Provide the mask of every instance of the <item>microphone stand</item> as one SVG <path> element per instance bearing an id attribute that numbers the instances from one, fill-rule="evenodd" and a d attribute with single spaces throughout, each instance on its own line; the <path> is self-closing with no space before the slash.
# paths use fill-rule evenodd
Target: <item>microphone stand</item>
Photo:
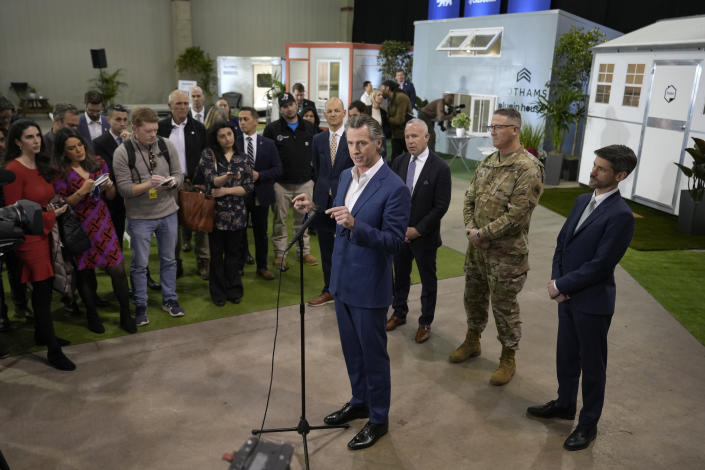
<path id="1" fill-rule="evenodd" d="M 252 430 L 253 435 L 268 433 L 289 432 L 295 431 L 302 436 L 304 451 L 306 469 L 309 469 L 309 459 L 307 443 L 307 434 L 312 430 L 340 428 L 348 429 L 350 424 L 310 426 L 306 418 L 306 399 L 305 376 L 305 316 L 303 254 L 304 245 L 303 240 L 304 233 L 315 217 L 318 212 L 313 212 L 304 223 L 284 252 L 282 256 L 282 263 L 283 263 L 287 253 L 292 246 L 298 242 L 299 253 L 300 279 L 300 351 L 301 373 L 301 415 L 298 423 L 296 427 L 283 428 L 257 429 Z"/>

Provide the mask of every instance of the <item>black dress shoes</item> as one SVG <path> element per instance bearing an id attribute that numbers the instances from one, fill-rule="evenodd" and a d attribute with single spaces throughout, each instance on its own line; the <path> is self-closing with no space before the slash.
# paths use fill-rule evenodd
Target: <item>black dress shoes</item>
<path id="1" fill-rule="evenodd" d="M 324 418 L 324 423 L 330 425 L 338 425 L 343 424 L 355 419 L 369 418 L 369 411 L 366 405 L 351 405 L 348 401 L 341 409 L 334 412 Z"/>
<path id="2" fill-rule="evenodd" d="M 587 448 L 592 441 L 596 438 L 597 430 L 597 426 L 590 426 L 578 425 L 566 440 L 562 446 L 567 450 L 572 451 L 581 450 Z"/>
<path id="3" fill-rule="evenodd" d="M 368 421 L 368 423 L 363 428 L 347 445 L 350 450 L 357 450 L 366 448 L 371 446 L 380 438 L 388 432 L 388 423 L 376 424 L 378 423 L 372 423 Z"/>
<path id="4" fill-rule="evenodd" d="M 76 367 L 74 363 L 64 355 L 60 348 L 59 349 L 53 350 L 48 351 L 47 356 L 48 363 L 53 367 L 59 370 L 68 371 L 72 371 L 76 369 Z"/>
<path id="5" fill-rule="evenodd" d="M 533 406 L 527 408 L 527 413 L 532 416 L 542 418 L 557 418 L 569 420 L 574 420 L 576 411 L 575 407 L 559 407 L 556 400 L 553 400 L 543 405 Z"/>

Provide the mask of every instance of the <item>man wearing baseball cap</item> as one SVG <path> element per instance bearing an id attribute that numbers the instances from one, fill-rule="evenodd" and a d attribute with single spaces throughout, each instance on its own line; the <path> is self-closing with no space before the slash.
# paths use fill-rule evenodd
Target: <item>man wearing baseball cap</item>
<path id="1" fill-rule="evenodd" d="M 294 95 L 289 92 L 285 92 L 278 97 L 280 119 L 271 123 L 265 128 L 263 136 L 273 140 L 278 150 L 282 165 L 282 174 L 274 184 L 275 197 L 273 230 L 271 236 L 274 254 L 274 266 L 283 270 L 289 269 L 283 256 L 288 240 L 286 223 L 292 199 L 303 192 L 311 199 L 314 185 L 312 170 L 312 143 L 314 132 L 313 125 L 307 121 L 300 118 L 297 113 L 297 104 Z M 309 236 L 304 234 L 303 258 L 305 263 L 311 265 L 317 265 L 318 261 L 310 253 Z M 293 210 L 295 232 L 299 230 L 303 222 L 303 214 Z"/>

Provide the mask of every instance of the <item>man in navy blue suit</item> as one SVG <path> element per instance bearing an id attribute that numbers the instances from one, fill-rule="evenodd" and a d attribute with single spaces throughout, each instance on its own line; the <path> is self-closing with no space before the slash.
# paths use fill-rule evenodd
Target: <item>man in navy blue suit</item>
<path id="1" fill-rule="evenodd" d="M 548 283 L 548 295 L 558 303 L 557 377 L 558 381 L 558 398 L 543 405 L 528 407 L 528 415 L 544 418 L 574 419 L 575 415 L 579 381 L 582 372 L 582 387 L 583 407 L 580 412 L 578 425 L 563 444 L 566 450 L 578 450 L 586 448 L 595 438 L 604 400 L 607 358 L 607 336 L 615 306 L 615 289 L 614 270 L 630 243 L 634 232 L 634 219 L 632 211 L 622 198 L 617 185 L 626 178 L 636 166 L 637 159 L 632 150 L 624 145 L 611 145 L 595 151 L 596 156 L 588 185 L 594 189 L 593 193 L 579 196 L 559 234 L 553 261 L 552 278 Z"/>
<path id="2" fill-rule="evenodd" d="M 428 148 L 429 132 L 426 123 L 420 119 L 414 118 L 407 123 L 405 129 L 405 139 L 408 152 L 393 160 L 390 166 L 406 183 L 412 194 L 409 225 L 406 231 L 405 241 L 394 261 L 394 292 L 393 313 L 386 325 L 386 330 L 390 331 L 405 323 L 408 310 L 408 299 L 412 261 L 416 261 L 422 283 L 421 302 L 421 312 L 415 337 L 416 343 L 422 343 L 430 339 L 431 327 L 434 317 L 437 295 L 436 256 L 438 248 L 441 244 L 440 228 L 441 220 L 447 211 L 451 197 L 451 172 L 445 161 Z"/>
<path id="3" fill-rule="evenodd" d="M 254 192 L 247 195 L 246 200 L 247 207 L 252 219 L 255 248 L 255 256 L 257 268 L 257 275 L 266 280 L 272 280 L 276 277 L 267 267 L 267 258 L 268 246 L 267 227 L 269 207 L 275 202 L 275 195 L 273 187 L 274 181 L 282 174 L 282 167 L 279 155 L 274 143 L 271 139 L 257 135 L 256 129 L 258 120 L 257 111 L 251 107 L 242 107 L 239 112 L 239 120 L 241 132 L 236 136 L 236 143 L 238 150 L 247 160 L 253 168 Z M 247 253 L 245 248 L 242 253 Z"/>
<path id="4" fill-rule="evenodd" d="M 314 171 L 314 179 L 313 202 L 317 207 L 325 209 L 332 207 L 337 191 L 340 174 L 353 165 L 347 146 L 343 125 L 345 110 L 343 103 L 339 98 L 335 97 L 327 101 L 325 107 L 325 115 L 329 130 L 316 134 L 313 139 L 313 151 L 312 160 Z M 336 224 L 331 218 L 319 217 L 313 221 L 317 232 L 321 256 L 321 261 L 324 278 L 324 285 L 320 295 L 308 301 L 308 305 L 319 306 L 332 302 L 334 298 L 329 292 L 332 255 L 336 228 Z"/>
<path id="5" fill-rule="evenodd" d="M 79 121 L 78 132 L 81 134 L 92 149 L 92 141 L 103 134 L 108 132 L 110 128 L 110 124 L 105 116 L 102 115 L 103 107 L 103 94 L 96 90 L 89 90 L 84 96 L 85 112 L 79 116 Z"/>
<path id="6" fill-rule="evenodd" d="M 382 127 L 369 115 L 360 115 L 350 119 L 346 125 L 347 144 L 354 166 L 351 170 L 342 172 L 333 206 L 324 212 L 337 223 L 331 270 L 330 291 L 334 298 L 341 342 L 352 390 L 352 397 L 343 407 L 324 418 L 326 424 L 335 425 L 362 418 L 370 417 L 365 426 L 348 444 L 348 449 L 357 450 L 371 446 L 388 431 L 388 419 L 391 391 L 390 368 L 386 345 L 385 316 L 392 301 L 393 259 L 404 240 L 410 208 L 410 192 L 402 181 L 384 162 L 379 154 L 383 135 Z M 294 197 L 294 205 L 297 210 L 311 211 L 314 205 L 304 193 Z"/>

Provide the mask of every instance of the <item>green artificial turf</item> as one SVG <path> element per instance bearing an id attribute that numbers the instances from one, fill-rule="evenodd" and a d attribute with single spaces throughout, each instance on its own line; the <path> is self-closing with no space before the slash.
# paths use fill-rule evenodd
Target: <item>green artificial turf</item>
<path id="1" fill-rule="evenodd" d="M 671 215 L 631 201 L 626 201 L 635 214 L 635 233 L 630 247 L 637 250 L 647 251 L 662 250 L 674 250 L 705 249 L 705 236 L 689 235 L 677 232 L 677 216 Z M 540 204 L 562 215 L 567 217 L 578 195 L 592 191 L 587 187 L 576 187 L 572 188 L 553 188 L 545 189 L 540 200 Z"/>
<path id="2" fill-rule="evenodd" d="M 471 159 L 464 159 L 470 171 L 467 170 L 459 157 L 450 163 L 454 156 L 446 153 L 438 152 L 438 155 L 442 157 L 450 167 L 452 176 L 460 178 L 465 180 L 470 181 L 474 175 L 474 171 L 479 162 Z"/>
<path id="3" fill-rule="evenodd" d="M 266 281 L 256 276 L 256 266 L 246 264 L 243 278 L 244 296 L 240 304 L 227 303 L 225 307 L 217 307 L 211 302 L 207 283 L 198 276 L 194 252 L 182 253 L 185 276 L 177 279 L 177 290 L 179 302 L 185 311 L 185 317 L 172 318 L 161 309 L 161 292 L 148 290 L 148 317 L 151 323 L 138 331 L 147 331 L 192 323 L 275 308 L 278 280 Z M 127 334 L 119 326 L 119 305 L 113 293 L 109 276 L 98 270 L 98 295 L 109 301 L 109 306 L 99 310 L 107 332 L 101 335 L 90 332 L 85 326 L 85 311 L 79 299 L 79 314 L 65 313 L 59 295 L 54 292 L 52 306 L 54 323 L 57 335 L 76 344 L 106 339 Z M 12 355 L 43 349 L 34 345 L 32 325 L 13 319 L 14 310 L 10 297 L 10 290 L 5 276 L 6 301 L 14 327 L 10 333 L 0 333 L 0 340 L 9 347 Z M 282 278 L 280 306 L 299 304 L 299 265 L 293 248 L 287 258 L 289 270 L 283 273 Z M 304 296 L 306 300 L 319 295 L 323 285 L 323 276 L 320 264 L 320 253 L 317 238 L 313 235 L 310 239 L 310 251 L 319 261 L 319 266 L 304 265 Z M 437 256 L 437 274 L 439 279 L 459 276 L 463 274 L 464 255 L 445 247 L 440 247 Z M 150 271 L 153 277 L 158 280 L 159 264 L 155 242 L 153 242 L 150 259 Z M 125 242 L 125 267 L 128 273 L 131 253 Z M 254 256 L 253 235 L 249 228 L 250 251 Z M 418 273 L 414 265 L 412 283 L 420 282 Z M 270 269 L 277 274 L 272 265 L 272 253 L 270 245 L 269 257 Z M 294 235 L 289 216 L 289 233 Z"/>
<path id="4" fill-rule="evenodd" d="M 667 310 L 693 335 L 703 344 L 705 344 L 705 289 L 703 289 L 703 279 L 705 279 L 705 252 L 697 251 L 640 251 L 629 248 L 620 264 Z"/>

